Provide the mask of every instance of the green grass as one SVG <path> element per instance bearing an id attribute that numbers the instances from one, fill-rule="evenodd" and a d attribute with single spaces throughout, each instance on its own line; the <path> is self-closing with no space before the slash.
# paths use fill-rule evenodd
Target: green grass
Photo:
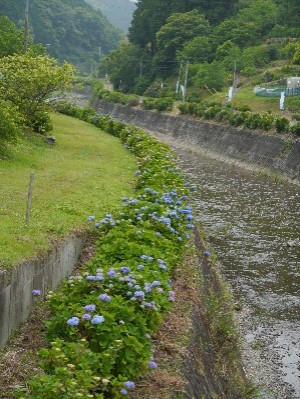
<path id="1" fill-rule="evenodd" d="M 87 123 L 65 116 L 53 114 L 54 130 L 52 134 L 56 139 L 56 145 L 49 147 L 40 139 L 23 140 L 13 147 L 11 158 L 4 160 L 0 160 L 0 180 L 1 192 L 0 215 L 1 226 L 0 231 L 0 269 L 3 270 L 24 260 L 29 259 L 41 254 L 48 249 L 55 238 L 61 238 L 73 232 L 85 230 L 95 224 L 87 222 L 87 217 L 92 214 L 101 219 L 107 212 L 111 212 L 120 205 L 120 198 L 131 193 L 134 180 L 135 159 L 122 145 L 118 139 L 107 134 Z M 29 227 L 25 221 L 30 171 L 35 173 L 32 204 Z"/>

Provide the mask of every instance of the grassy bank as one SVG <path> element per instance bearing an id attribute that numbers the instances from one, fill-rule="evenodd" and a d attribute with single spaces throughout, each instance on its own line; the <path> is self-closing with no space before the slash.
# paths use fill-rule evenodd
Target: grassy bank
<path id="1" fill-rule="evenodd" d="M 111 211 L 118 206 L 119 198 L 130 193 L 133 182 L 133 172 L 135 168 L 135 159 L 120 143 L 117 138 L 108 135 L 91 125 L 67 116 L 53 114 L 54 129 L 53 134 L 56 139 L 56 144 L 52 146 L 45 145 L 44 140 L 36 139 L 19 142 L 12 150 L 10 158 L 0 161 L 0 175 L 1 197 L 0 216 L 1 220 L 0 239 L 0 268 L 3 270 L 26 259 L 31 258 L 47 250 L 53 240 L 69 234 L 74 230 L 87 229 L 90 224 L 86 221 L 89 215 L 99 216 L 106 212 Z M 26 225 L 25 219 L 30 171 L 35 173 L 32 204 L 30 218 L 30 226 Z"/>

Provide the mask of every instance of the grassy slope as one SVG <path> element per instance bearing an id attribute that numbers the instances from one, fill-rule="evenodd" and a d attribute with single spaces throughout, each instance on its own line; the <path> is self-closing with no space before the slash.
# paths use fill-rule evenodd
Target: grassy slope
<path id="1" fill-rule="evenodd" d="M 82 230 L 91 225 L 87 221 L 88 215 L 94 215 L 100 219 L 108 212 L 112 211 L 120 202 L 121 197 L 130 193 L 132 188 L 135 165 L 135 161 L 133 157 L 120 143 L 117 139 L 84 122 L 61 115 L 53 115 L 54 129 L 53 134 L 56 138 L 56 146 L 48 147 L 39 140 L 19 143 L 13 150 L 13 155 L 9 160 L 0 160 L 0 179 L 1 193 L 0 216 L 0 266 L 2 270 L 25 259 L 31 258 L 48 249 L 53 238 L 61 237 L 70 233 L 75 230 Z M 25 223 L 29 177 L 31 170 L 35 173 L 32 205 L 29 228 Z"/>

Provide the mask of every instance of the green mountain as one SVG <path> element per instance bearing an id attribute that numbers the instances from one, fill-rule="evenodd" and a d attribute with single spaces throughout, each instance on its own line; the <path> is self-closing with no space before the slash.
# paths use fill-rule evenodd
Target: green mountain
<path id="1" fill-rule="evenodd" d="M 29 0 L 29 17 L 30 33 L 35 43 L 41 43 L 47 48 L 47 52 L 52 56 L 62 61 L 66 60 L 74 64 L 82 71 L 90 71 L 93 66 L 99 59 L 99 48 L 101 48 L 101 53 L 106 54 L 117 47 L 122 36 L 122 32 L 111 24 L 106 18 L 101 11 L 93 8 L 83 0 Z M 25 1 L 15 0 L 1 0 L 0 5 L 0 15 L 6 15 L 18 26 L 24 26 Z"/>
<path id="2" fill-rule="evenodd" d="M 134 10 L 136 9 L 136 4 L 129 0 L 84 0 L 90 5 L 97 10 L 101 10 L 103 13 L 111 23 L 121 29 L 126 33 L 127 33 L 129 26 L 130 26 Z"/>

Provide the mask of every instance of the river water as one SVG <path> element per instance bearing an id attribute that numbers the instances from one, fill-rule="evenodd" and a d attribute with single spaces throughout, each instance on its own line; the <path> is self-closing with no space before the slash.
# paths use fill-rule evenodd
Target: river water
<path id="1" fill-rule="evenodd" d="M 183 169 L 191 182 L 200 186 L 194 197 L 194 212 L 197 220 L 201 222 L 209 237 L 208 242 L 220 262 L 221 272 L 232 288 L 237 310 L 237 315 L 241 337 L 243 357 L 247 374 L 260 386 L 264 398 L 273 399 L 300 399 L 300 221 L 300 187 L 282 182 L 276 182 L 270 178 L 183 148 L 174 146 L 174 142 L 167 140 L 169 144 L 179 155 Z"/>

